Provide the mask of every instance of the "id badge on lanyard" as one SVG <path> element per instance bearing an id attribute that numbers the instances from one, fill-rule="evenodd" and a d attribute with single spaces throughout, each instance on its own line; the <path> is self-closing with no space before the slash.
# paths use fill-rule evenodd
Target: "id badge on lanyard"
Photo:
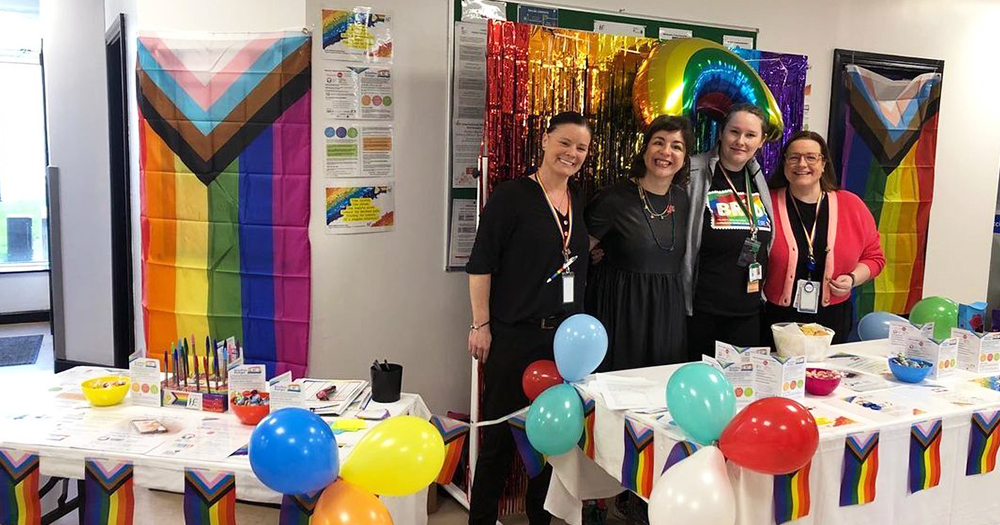
<path id="1" fill-rule="evenodd" d="M 562 280 L 563 304 L 570 304 L 574 302 L 574 292 L 575 276 L 573 271 L 567 271 L 562 274 Z"/>
<path id="2" fill-rule="evenodd" d="M 820 294 L 820 283 L 810 280 L 800 278 L 797 282 L 794 306 L 799 313 L 816 314 L 818 310 Z"/>

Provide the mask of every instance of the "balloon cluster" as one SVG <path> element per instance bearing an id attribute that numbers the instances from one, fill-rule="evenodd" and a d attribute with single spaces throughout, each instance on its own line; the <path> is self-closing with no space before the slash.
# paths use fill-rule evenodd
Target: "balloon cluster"
<path id="1" fill-rule="evenodd" d="M 557 455 L 565 453 L 577 445 L 584 430 L 583 403 L 575 388 L 563 381 L 578 381 L 590 374 L 602 363 L 607 351 L 608 339 L 606 330 L 597 318 L 584 314 L 576 314 L 563 321 L 556 331 L 553 346 L 555 361 L 543 360 L 529 364 L 522 377 L 522 385 L 525 394 L 531 402 L 525 424 L 526 435 L 533 448 L 545 455 Z"/>
<path id="2" fill-rule="evenodd" d="M 397 496 L 411 494 L 425 488 L 438 476 L 444 461 L 444 444 L 440 434 L 429 422 L 412 416 L 398 416 L 382 421 L 361 438 L 341 469 L 336 439 L 329 425 L 310 411 L 298 408 L 286 408 L 271 414 L 259 423 L 252 433 L 249 445 L 249 458 L 253 471 L 263 484 L 279 493 L 292 495 L 322 492 L 310 521 L 317 525 L 348 524 L 392 525 L 392 519 L 377 495 Z"/>
<path id="3" fill-rule="evenodd" d="M 939 340 L 951 337 L 951 330 L 958 326 L 959 304 L 949 299 L 936 296 L 931 296 L 923 299 L 915 304 L 911 310 L 908 320 L 894 314 L 882 311 L 871 312 L 862 317 L 858 325 L 858 334 L 860 339 L 864 341 L 880 339 L 885 339 L 889 337 L 889 323 L 894 322 L 912 323 L 915 327 L 920 327 L 929 323 L 933 323 L 933 338 Z"/>

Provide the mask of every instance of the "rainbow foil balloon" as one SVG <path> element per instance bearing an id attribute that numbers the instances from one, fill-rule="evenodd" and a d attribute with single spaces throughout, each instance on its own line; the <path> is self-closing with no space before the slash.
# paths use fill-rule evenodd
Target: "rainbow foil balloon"
<path id="1" fill-rule="evenodd" d="M 666 41 L 654 48 L 639 69 L 633 89 L 633 105 L 639 120 L 648 125 L 658 115 L 687 116 L 693 123 L 698 113 L 705 112 L 720 120 L 733 104 L 748 103 L 761 107 L 768 119 L 767 140 L 774 140 L 782 137 L 783 121 L 781 111 L 770 90 L 754 69 L 738 56 L 719 44 L 700 38 L 686 38 Z"/>

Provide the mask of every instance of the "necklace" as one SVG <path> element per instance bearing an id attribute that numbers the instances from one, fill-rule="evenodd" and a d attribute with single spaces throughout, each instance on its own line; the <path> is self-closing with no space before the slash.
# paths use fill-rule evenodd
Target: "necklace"
<path id="1" fill-rule="evenodd" d="M 654 219 L 664 220 L 666 217 L 674 212 L 674 208 L 672 204 L 672 194 L 671 190 L 673 186 L 669 188 L 667 193 L 668 199 L 667 205 L 662 212 L 657 212 L 653 209 L 639 180 L 635 178 L 635 182 L 638 187 L 640 199 L 642 203 L 644 210 L 649 214 L 649 218 Z"/>

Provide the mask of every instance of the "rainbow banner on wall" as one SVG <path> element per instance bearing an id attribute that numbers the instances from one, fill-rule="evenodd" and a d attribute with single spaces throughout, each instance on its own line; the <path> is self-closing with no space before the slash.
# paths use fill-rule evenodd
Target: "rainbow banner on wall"
<path id="1" fill-rule="evenodd" d="M 684 440 L 674 444 L 664 464 L 661 474 L 665 472 L 671 467 L 695 453 L 701 446 L 693 442 Z"/>
<path id="2" fill-rule="evenodd" d="M 203 39 L 174 39 L 152 35 L 138 38 L 137 79 L 139 108 L 141 224 L 142 232 L 142 298 L 146 348 L 151 356 L 160 356 L 175 341 L 193 334 L 197 340 L 235 338 L 244 345 L 246 362 L 266 364 L 269 376 L 289 370 L 302 377 L 307 369 L 310 301 L 310 246 L 308 238 L 310 169 L 310 77 L 311 37 L 298 32 L 229 36 L 206 35 Z"/>
<path id="3" fill-rule="evenodd" d="M 7 525 L 40 525 L 42 514 L 39 492 L 39 458 L 37 454 L 9 449 L 0 449 L 0 523 Z"/>
<path id="4" fill-rule="evenodd" d="M 876 483 L 878 472 L 878 461 L 879 431 L 853 434 L 846 437 L 840 495 L 840 506 L 863 505 L 874 501 L 876 494 Z"/>
<path id="5" fill-rule="evenodd" d="M 438 484 L 447 485 L 451 483 L 462 455 L 467 436 L 471 427 L 468 423 L 442 416 L 432 415 L 430 421 L 440 433 L 445 445 L 445 459 L 441 470 L 436 480 Z"/>
<path id="6" fill-rule="evenodd" d="M 908 485 L 911 493 L 935 487 L 940 483 L 941 469 L 940 447 L 942 432 L 942 423 L 941 418 L 911 425 L 911 432 L 909 458 Z"/>
<path id="7" fill-rule="evenodd" d="M 133 463 L 114 460 L 89 459 L 85 463 L 84 492 L 81 499 L 82 525 L 130 525 L 134 522 Z"/>
<path id="8" fill-rule="evenodd" d="M 280 509 L 279 520 L 279 525 L 309 525 L 312 516 L 318 501 L 324 491 L 320 490 L 310 494 L 292 495 L 283 495 Z"/>
<path id="9" fill-rule="evenodd" d="M 989 473 L 995 469 L 997 453 L 1000 446 L 1000 410 L 985 410 L 976 412 L 972 415 L 967 462 L 966 475 L 976 475 Z"/>
<path id="10" fill-rule="evenodd" d="M 221 472 L 187 468 L 185 472 L 184 507 L 185 525 L 236 525 L 235 510 L 236 501 L 235 494 L 235 475 L 230 472 Z"/>
<path id="11" fill-rule="evenodd" d="M 624 441 L 624 453 L 623 457 L 621 482 L 624 487 L 646 498 L 650 496 L 653 484 L 654 460 L 654 429 L 640 422 L 633 420 L 626 416 L 625 420 Z"/>
<path id="12" fill-rule="evenodd" d="M 578 443 L 579 447 L 587 457 L 593 460 L 595 456 L 595 449 L 594 432 L 596 407 L 594 398 L 585 393 L 578 388 L 577 391 L 580 395 L 583 403 L 584 411 L 584 431 Z"/>
<path id="13" fill-rule="evenodd" d="M 790 474 L 775 475 L 773 481 L 773 496 L 775 520 L 777 525 L 802 518 L 809 514 L 811 505 L 810 486 L 810 479 L 811 461 L 802 468 Z"/>

